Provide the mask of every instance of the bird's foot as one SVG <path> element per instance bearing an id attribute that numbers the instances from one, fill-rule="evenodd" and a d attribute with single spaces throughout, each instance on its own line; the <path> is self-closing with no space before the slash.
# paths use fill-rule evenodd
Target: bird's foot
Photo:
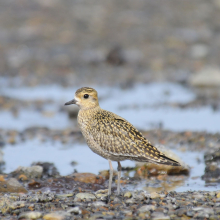
<path id="1" fill-rule="evenodd" d="M 121 194 L 121 192 L 119 191 L 117 191 L 117 196 L 120 196 Z"/>
<path id="2" fill-rule="evenodd" d="M 106 205 L 108 202 L 109 204 L 111 200 L 110 196 L 112 195 L 108 195 L 106 201 Z"/>

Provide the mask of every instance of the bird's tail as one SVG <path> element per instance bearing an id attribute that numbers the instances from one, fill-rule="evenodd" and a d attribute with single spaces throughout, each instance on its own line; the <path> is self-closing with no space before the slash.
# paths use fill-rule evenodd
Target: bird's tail
<path id="1" fill-rule="evenodd" d="M 175 166 L 180 166 L 182 165 L 178 162 L 168 157 L 163 154 L 161 154 L 159 158 L 160 160 L 161 161 L 157 164 L 161 164 Z"/>

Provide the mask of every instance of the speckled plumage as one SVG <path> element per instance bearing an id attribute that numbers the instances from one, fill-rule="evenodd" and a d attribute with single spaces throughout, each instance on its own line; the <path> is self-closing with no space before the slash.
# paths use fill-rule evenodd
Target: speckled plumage
<path id="1" fill-rule="evenodd" d="M 133 125 L 123 118 L 111 112 L 101 109 L 98 102 L 98 98 L 96 90 L 92 88 L 87 87 L 83 87 L 76 91 L 74 100 L 65 104 L 77 104 L 80 108 L 78 115 L 78 123 L 83 134 L 86 140 L 88 145 L 92 151 L 101 156 L 109 160 L 114 161 L 118 161 L 120 167 L 120 161 L 127 160 L 127 159 L 136 161 L 149 162 L 160 164 L 163 164 L 175 166 L 179 166 L 179 163 L 167 157 L 162 153 L 147 140 Z M 84 98 L 84 95 L 88 95 L 88 98 Z"/>

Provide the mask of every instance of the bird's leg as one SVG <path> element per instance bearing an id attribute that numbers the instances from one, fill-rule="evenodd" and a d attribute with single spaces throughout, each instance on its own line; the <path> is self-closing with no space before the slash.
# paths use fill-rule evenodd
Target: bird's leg
<path id="1" fill-rule="evenodd" d="M 111 191 L 112 180 L 113 174 L 113 169 L 112 165 L 111 160 L 107 160 L 109 161 L 110 172 L 109 183 L 108 194 L 108 196 L 110 199 Z"/>
<path id="2" fill-rule="evenodd" d="M 120 184 L 121 172 L 121 168 L 122 168 L 120 163 L 118 160 L 118 169 L 117 167 L 118 171 L 118 177 L 117 190 L 118 196 L 120 193 Z"/>

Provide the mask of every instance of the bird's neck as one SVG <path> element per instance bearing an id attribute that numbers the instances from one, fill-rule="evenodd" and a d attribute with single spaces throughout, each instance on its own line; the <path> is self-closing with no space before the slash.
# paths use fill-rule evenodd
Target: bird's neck
<path id="1" fill-rule="evenodd" d="M 78 117 L 88 118 L 88 119 L 92 117 L 93 117 L 94 114 L 101 109 L 100 106 L 94 106 L 96 107 L 84 108 L 80 108 L 78 115 Z"/>

